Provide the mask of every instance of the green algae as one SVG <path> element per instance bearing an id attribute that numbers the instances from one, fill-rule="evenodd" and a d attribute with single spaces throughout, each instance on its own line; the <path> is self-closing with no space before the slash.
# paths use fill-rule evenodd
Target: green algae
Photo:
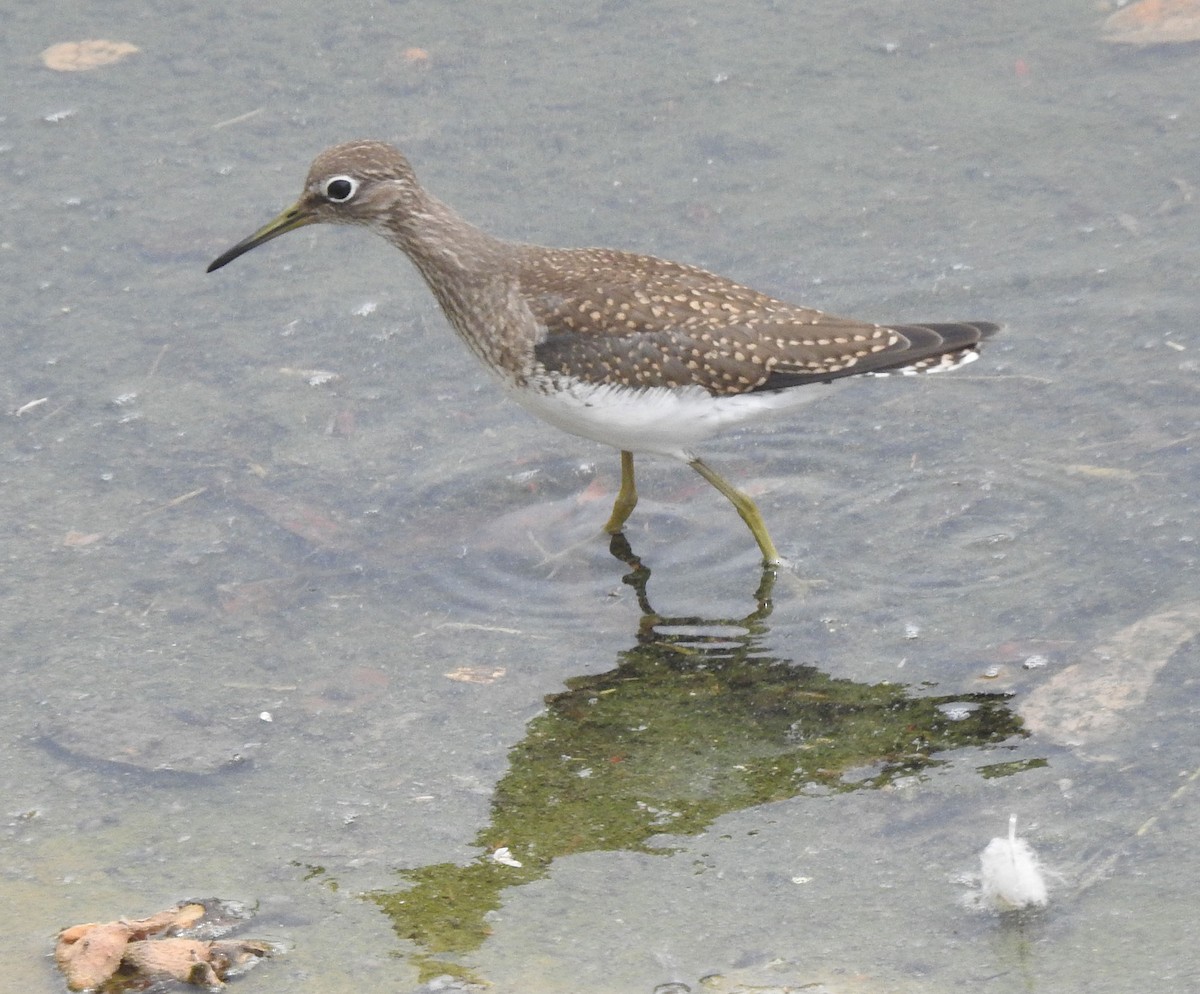
<path id="1" fill-rule="evenodd" d="M 863 684 L 771 655 L 765 646 L 773 572 L 766 571 L 753 613 L 741 619 L 663 618 L 652 611 L 644 592 L 648 571 L 638 568 L 625 580 L 635 586 L 643 612 L 636 645 L 620 654 L 615 669 L 570 680 L 566 691 L 548 697 L 546 711 L 531 721 L 525 738 L 509 752 L 509 771 L 496 786 L 489 824 L 475 837 L 484 854 L 466 866 L 448 862 L 400 871 L 404 887 L 367 894 L 391 919 L 396 934 L 417 946 L 416 963 L 425 978 L 441 973 L 471 977 L 455 959 L 479 947 L 489 934 L 488 913 L 499 908 L 503 890 L 544 877 L 556 857 L 593 851 L 665 852 L 660 836 L 699 834 L 722 814 L 811 792 L 830 793 L 881 787 L 904 777 L 920 776 L 942 762 L 938 753 L 999 742 L 1022 733 L 1020 721 L 1007 706 L 1007 694 L 981 693 L 943 697 L 922 695 L 896 683 Z M 491 857 L 505 846 L 504 863 Z"/>

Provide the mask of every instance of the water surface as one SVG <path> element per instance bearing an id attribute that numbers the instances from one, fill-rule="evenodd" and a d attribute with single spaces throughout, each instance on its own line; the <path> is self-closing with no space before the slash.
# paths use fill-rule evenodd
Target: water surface
<path id="1" fill-rule="evenodd" d="M 0 617 L 5 663 L 0 967 L 14 988 L 61 990 L 47 956 L 56 929 L 210 895 L 259 903 L 259 932 L 293 948 L 236 986 L 408 991 L 442 967 L 510 991 L 652 991 L 657 984 L 827 984 L 831 990 L 1190 990 L 1200 962 L 1183 924 L 1195 916 L 1194 641 L 1129 649 L 1162 662 L 1105 734 L 1080 745 L 1013 726 L 1027 696 L 1143 619 L 1195 608 L 1197 581 L 1196 109 L 1200 50 L 1105 47 L 1093 8 L 1007 3 L 913 6 L 611 4 L 571 11 L 539 5 L 295 4 L 252 10 L 141 4 L 18 6 L 3 33 L 4 373 L 0 380 L 0 515 L 6 529 Z M 785 297 L 874 320 L 993 319 L 1007 326 L 976 365 L 943 378 L 856 383 L 786 420 L 713 443 L 710 461 L 755 495 L 793 569 L 780 576 L 764 611 L 755 546 L 729 506 L 685 468 L 644 460 L 629 542 L 650 573 L 643 598 L 598 533 L 618 478 L 616 454 L 541 426 L 504 399 L 453 336 L 403 258 L 357 231 L 305 228 L 208 277 L 206 262 L 290 202 L 319 148 L 358 135 L 398 141 L 428 186 L 475 221 L 511 238 L 643 249 L 707 266 Z M 1014 922 L 963 908 L 964 880 L 1012 813 L 1058 878 L 1048 910 Z M 817 725 L 805 707 L 882 701 L 914 725 L 911 754 L 891 740 L 874 755 L 841 724 Z M 92 36 L 132 41 L 141 53 L 93 73 L 51 73 L 37 59 L 49 43 Z M 663 716 L 705 691 L 728 706 L 624 743 L 656 715 L 598 720 L 589 700 L 657 701 Z M 485 887 L 434 894 L 458 925 L 405 927 L 402 892 L 480 878 Z M 537 815 L 567 773 L 584 785 L 577 843 Z M 960 700 L 995 709 L 998 723 L 942 740 L 936 708 Z M 776 755 L 800 771 L 785 789 L 745 771 Z M 626 794 L 599 789 L 633 757 L 651 777 Z M 796 751 L 828 748 L 810 770 Z M 504 845 L 523 867 L 489 860 Z"/>

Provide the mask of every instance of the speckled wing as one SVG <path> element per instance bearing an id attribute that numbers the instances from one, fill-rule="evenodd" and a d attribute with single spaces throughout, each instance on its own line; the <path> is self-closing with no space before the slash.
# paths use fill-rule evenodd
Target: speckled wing
<path id="1" fill-rule="evenodd" d="M 529 255 L 520 270 L 520 290 L 544 332 L 535 345 L 535 358 L 548 370 L 591 382 L 636 387 L 699 386 L 715 395 L 780 389 L 865 373 L 920 372 L 956 365 L 997 327 L 986 323 L 938 324 L 889 327 L 853 321 L 783 302 L 703 270 L 651 257 L 600 249 L 544 250 Z"/>

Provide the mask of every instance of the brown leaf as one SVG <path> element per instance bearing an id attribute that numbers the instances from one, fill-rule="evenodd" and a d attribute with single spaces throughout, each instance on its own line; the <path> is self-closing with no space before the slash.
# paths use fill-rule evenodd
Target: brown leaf
<path id="1" fill-rule="evenodd" d="M 106 40 L 86 40 L 88 41 L 59 43 L 48 48 L 41 53 L 42 62 L 49 68 L 58 71 L 85 71 L 120 61 L 129 55 L 139 51 L 138 47 L 130 43 Z"/>
<path id="2" fill-rule="evenodd" d="M 1200 41 L 1200 2 L 1196 0 L 1140 0 L 1115 12 L 1105 21 L 1102 29 L 1104 42 L 1122 44 L 1150 45 Z"/>
<path id="3" fill-rule="evenodd" d="M 131 942 L 126 947 L 123 961 L 127 968 L 148 979 L 167 977 L 178 981 L 209 987 L 220 987 L 229 971 L 270 955 L 273 949 L 269 943 L 251 940 L 228 940 L 206 941 L 178 938 L 164 938 Z"/>
<path id="4" fill-rule="evenodd" d="M 110 978 L 118 968 L 132 930 L 124 921 L 111 923 L 77 925 L 60 932 L 55 951 L 55 959 L 71 990 L 81 990 L 99 986 Z"/>
<path id="5" fill-rule="evenodd" d="M 205 916 L 205 907 L 201 904 L 193 903 L 182 905 L 162 911 L 145 919 L 124 922 L 131 930 L 130 940 L 140 940 L 169 930 L 173 933 L 191 928 Z"/>
<path id="6" fill-rule="evenodd" d="M 168 977 L 177 981 L 205 986 L 222 986 L 221 981 L 211 962 L 212 956 L 211 943 L 192 939 L 166 938 L 129 942 L 125 949 L 123 960 L 126 966 L 147 978 Z"/>
<path id="7" fill-rule="evenodd" d="M 271 943 L 258 940 L 218 940 L 211 943 L 211 958 L 215 968 L 223 980 L 230 970 L 236 970 L 254 961 L 271 956 L 275 948 Z"/>

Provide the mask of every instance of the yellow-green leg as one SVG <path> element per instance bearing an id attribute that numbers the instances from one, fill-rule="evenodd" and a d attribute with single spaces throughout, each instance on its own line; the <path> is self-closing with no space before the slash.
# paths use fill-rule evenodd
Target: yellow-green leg
<path id="1" fill-rule="evenodd" d="M 621 454 L 622 477 L 620 489 L 616 498 L 610 518 L 604 527 L 605 533 L 618 534 L 622 532 L 625 523 L 637 504 L 638 497 L 634 477 L 633 453 L 622 449 Z"/>
<path id="2" fill-rule="evenodd" d="M 783 560 L 770 537 L 758 508 L 750 497 L 732 486 L 698 457 L 688 464 L 731 502 L 751 531 L 763 555 L 765 562 L 770 565 L 780 564 Z"/>

